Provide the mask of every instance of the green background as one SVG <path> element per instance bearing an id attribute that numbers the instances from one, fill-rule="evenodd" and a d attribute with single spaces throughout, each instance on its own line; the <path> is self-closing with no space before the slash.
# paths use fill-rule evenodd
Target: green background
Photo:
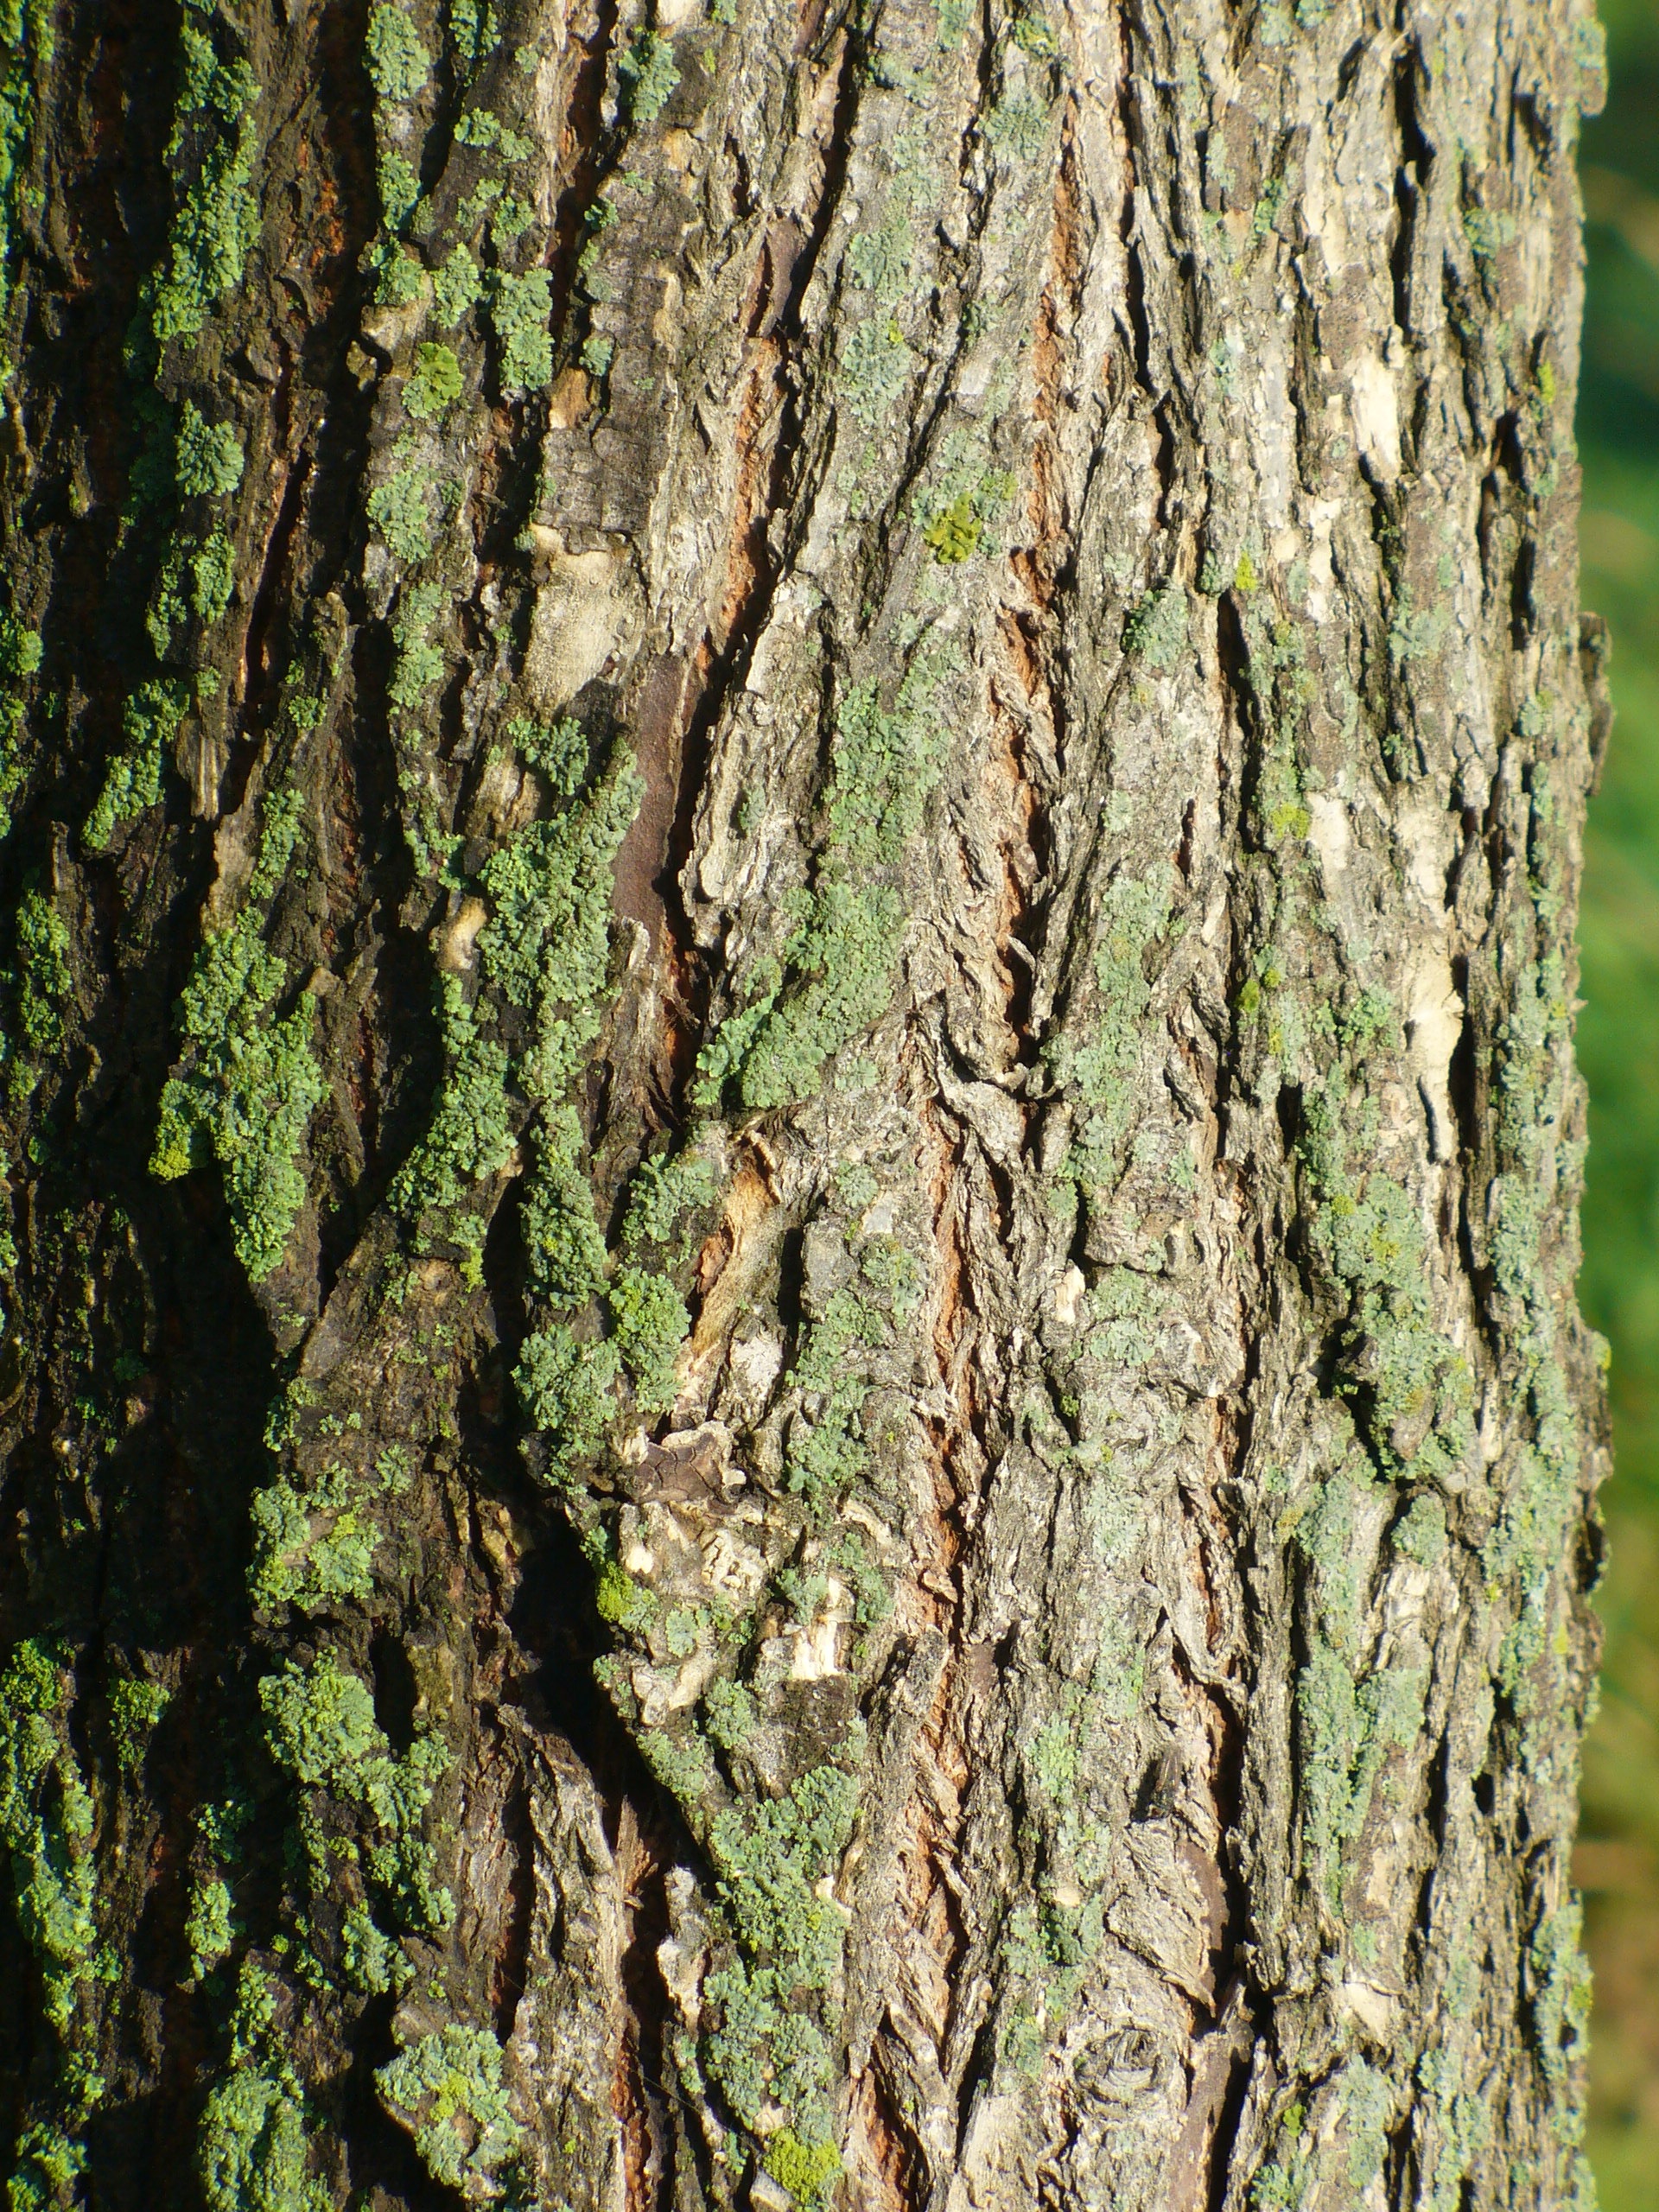
<path id="1" fill-rule="evenodd" d="M 1590 2149 L 1605 2212 L 1651 2212 L 1659 2203 L 1659 0 L 1602 0 L 1611 71 L 1607 111 L 1586 124 L 1580 160 L 1588 216 L 1588 288 L 1579 433 L 1584 472 L 1583 599 L 1611 622 L 1617 724 L 1587 835 L 1581 932 L 1583 1007 L 1578 1039 L 1592 1103 L 1581 1300 L 1591 1320 L 1610 1338 L 1618 1473 L 1602 1497 L 1611 1536 L 1611 1567 L 1599 1599 L 1607 1632 L 1601 1713 L 1587 1744 L 1579 1869 L 1595 1974 Z"/>

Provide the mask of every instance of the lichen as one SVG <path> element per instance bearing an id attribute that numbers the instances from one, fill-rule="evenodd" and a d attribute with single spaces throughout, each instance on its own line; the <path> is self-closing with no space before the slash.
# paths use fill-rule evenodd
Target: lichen
<path id="1" fill-rule="evenodd" d="M 101 792 L 84 828 L 84 841 L 90 850 L 105 849 L 118 824 L 134 818 L 160 800 L 162 761 L 194 696 L 188 684 L 177 678 L 155 678 L 143 684 L 124 706 L 122 722 L 124 746 L 111 762 Z"/>
<path id="2" fill-rule="evenodd" d="M 432 281 L 434 307 L 439 326 L 446 329 L 454 329 L 464 321 L 483 295 L 484 276 L 468 247 L 463 242 L 454 248 L 444 263 L 434 271 Z"/>
<path id="3" fill-rule="evenodd" d="M 502 389 L 509 393 L 543 390 L 550 383 L 552 372 L 551 315 L 551 279 L 546 269 L 537 268 L 519 276 L 500 269 L 492 271 L 486 284 L 490 318 L 501 349 L 499 374 Z"/>
<path id="4" fill-rule="evenodd" d="M 372 1694 L 365 1684 L 326 1650 L 307 1667 L 292 1661 L 259 1684 L 259 1697 L 268 1719 L 267 1738 L 273 1758 L 304 1789 L 321 1791 L 365 1814 L 374 1832 L 364 1856 L 371 1876 L 388 1891 L 411 1927 L 447 1927 L 454 1914 L 451 1893 L 436 1881 L 433 1853 L 420 1828 L 435 1786 L 450 1764 L 448 1747 L 435 1735 L 420 1735 L 403 1758 L 394 1757 L 375 1717 Z M 314 1850 L 314 1878 L 327 1878 Z"/>
<path id="5" fill-rule="evenodd" d="M 417 98 L 430 79 L 431 59 L 404 10 L 387 4 L 376 5 L 370 16 L 365 40 L 365 61 L 378 99 L 407 103 Z"/>
<path id="6" fill-rule="evenodd" d="M 166 1686 L 140 1677 L 123 1676 L 115 1681 L 110 1691 L 111 1729 L 122 1772 L 134 1776 L 141 1769 L 149 1742 L 170 1700 L 171 1692 Z"/>
<path id="7" fill-rule="evenodd" d="M 0 1678 L 0 1836 L 8 1854 L 17 1926 L 41 1967 L 42 2011 L 60 2037 L 69 2031 L 77 1991 L 90 1971 L 97 1932 L 92 1911 L 97 1872 L 90 1847 L 93 1825 L 92 1804 L 70 1742 L 66 1710 L 73 1678 L 53 1648 L 38 1639 L 16 1645 Z"/>
<path id="8" fill-rule="evenodd" d="M 880 315 L 855 321 L 842 354 L 837 388 L 854 421 L 867 431 L 874 431 L 895 419 L 912 372 L 914 359 L 896 317 Z"/>
<path id="9" fill-rule="evenodd" d="M 614 1390 L 621 1371 L 618 1347 L 609 1340 L 584 1342 L 563 1325 L 532 1331 L 524 1339 L 514 1379 L 529 1418 L 548 1444 L 555 1476 L 564 1472 L 597 1447 L 613 1411 Z"/>
<path id="10" fill-rule="evenodd" d="M 410 566 L 426 558 L 432 548 L 432 518 L 429 477 L 411 465 L 399 468 L 371 492 L 366 504 L 369 520 L 394 556 Z"/>
<path id="11" fill-rule="evenodd" d="M 665 1276 L 636 1267 L 622 1267 L 609 1294 L 608 1304 L 616 1341 L 641 1410 L 650 1414 L 664 1412 L 671 1406 L 676 1394 L 676 1361 L 690 1326 L 685 1303 Z"/>
<path id="12" fill-rule="evenodd" d="M 417 2151 L 431 2176 L 473 2201 L 492 2201 L 501 2196 L 503 2174 L 515 2160 L 524 2135 L 502 2082 L 502 2050 L 492 2031 L 453 2022 L 421 2037 L 375 2072 L 376 2084 L 385 2108 L 414 2135 Z"/>
<path id="13" fill-rule="evenodd" d="M 702 2061 L 744 2125 L 753 2130 L 768 2103 L 781 2107 L 790 2130 L 804 2146 L 831 2143 L 830 2050 L 812 2012 L 812 1999 L 829 1991 L 841 1969 L 847 1921 L 841 1907 L 824 1894 L 849 1840 L 857 1803 L 856 1785 L 837 1768 L 820 1765 L 802 1776 L 783 1797 L 721 1811 L 709 1825 L 709 1846 L 721 1915 L 731 1930 L 732 1955 L 703 1980 L 703 1996 L 718 2014 L 703 2037 Z"/>
<path id="14" fill-rule="evenodd" d="M 193 1980 L 200 1980 L 219 1961 L 228 1955 L 232 1948 L 236 1929 L 232 1891 L 221 1876 L 214 1874 L 200 1878 L 194 1885 L 184 1930 Z"/>
<path id="15" fill-rule="evenodd" d="M 309 2141 L 301 2100 L 293 2087 L 257 2065 L 239 2065 L 209 2091 L 198 2136 L 197 2170 L 209 2212 L 328 2212 L 334 2200 L 320 2179 L 308 2175 Z"/>
<path id="16" fill-rule="evenodd" d="M 425 342 L 416 346 L 413 366 L 404 387 L 403 402 L 405 411 L 416 420 L 423 421 L 443 415 L 462 392 L 463 382 L 458 360 L 451 347 L 441 343 Z"/>
<path id="17" fill-rule="evenodd" d="M 241 480 L 245 466 L 244 448 L 233 425 L 208 423 L 191 400 L 187 399 L 182 406 L 175 442 L 175 478 L 178 492 L 188 497 L 221 497 L 234 493 Z"/>
<path id="18" fill-rule="evenodd" d="M 162 1094 L 150 1171 L 162 1180 L 175 1179 L 213 1158 L 220 1166 L 234 1247 L 251 1281 L 262 1281 L 279 1265 L 306 1193 L 299 1162 L 311 1116 L 323 1093 L 322 1077 L 313 1051 L 314 1007 L 307 996 L 286 1016 L 273 1014 L 288 981 L 287 963 L 267 949 L 260 934 L 263 908 L 283 880 L 301 828 L 299 796 L 290 791 L 268 800 L 265 825 L 246 900 L 232 923 L 207 937 L 180 1001 L 180 1021 L 187 1048 L 181 1072 L 168 1079 Z"/>
<path id="19" fill-rule="evenodd" d="M 1173 583 L 1147 593 L 1128 618 L 1122 632 L 1125 655 L 1161 672 L 1176 666 L 1185 648 L 1187 633 L 1187 611 L 1185 594 L 1179 584 Z"/>
<path id="20" fill-rule="evenodd" d="M 443 1234 L 469 1243 L 477 1241 L 457 1211 L 480 1185 L 504 1168 L 514 1147 L 513 1114 L 506 1090 L 509 1057 L 499 1041 L 484 1033 L 478 1014 L 467 1001 L 459 978 L 447 975 L 441 980 L 440 1005 L 447 1072 L 432 1122 L 422 1141 L 395 1175 L 389 1193 L 391 1205 L 414 1225 L 424 1243 Z"/>
<path id="21" fill-rule="evenodd" d="M 255 111 L 259 93 L 258 83 L 246 60 L 220 60 L 210 34 L 187 19 L 181 26 L 181 89 L 167 156 L 179 194 L 163 263 L 146 282 L 142 296 L 154 342 L 160 348 L 175 340 L 193 343 L 218 299 L 239 284 L 258 226 L 258 206 L 251 179 L 259 141 Z"/>
<path id="22" fill-rule="evenodd" d="M 869 683 L 853 689 L 840 709 L 825 806 L 827 836 L 814 884 L 785 902 L 795 926 L 782 948 L 783 961 L 759 963 L 748 979 L 756 994 L 749 1006 L 728 1019 L 702 1051 L 695 1095 L 704 1108 L 715 1107 L 734 1074 L 743 1104 L 754 1111 L 777 1108 L 817 1093 L 823 1061 L 881 1017 L 890 1003 L 906 911 L 901 892 L 878 873 L 895 864 L 919 830 L 943 762 L 944 738 L 934 696 L 945 664 L 944 652 L 923 647 L 912 656 L 889 709 Z"/>
<path id="23" fill-rule="evenodd" d="M 373 1592 L 372 1560 L 382 1533 L 370 1511 L 364 1488 L 343 1465 L 327 1470 L 312 1491 L 302 1497 L 285 1477 L 254 1494 L 251 1510 L 253 1529 L 253 1557 L 249 1572 L 250 1590 L 256 1604 L 268 1611 L 290 1603 L 308 1608 L 331 1608 L 348 1600 L 365 1601 Z"/>
<path id="24" fill-rule="evenodd" d="M 623 89 L 624 102 L 629 121 L 638 127 L 657 119 L 679 80 L 679 70 L 673 55 L 671 41 L 651 29 L 641 29 L 618 60 L 617 70 Z"/>
<path id="25" fill-rule="evenodd" d="M 30 1052 L 41 1057 L 56 1052 L 63 1039 L 63 1014 L 73 996 L 73 976 L 69 957 L 71 942 L 68 926 L 50 900 L 41 891 L 29 891 L 20 902 L 15 921 L 17 948 L 16 988 L 17 1016 L 24 1041 Z"/>

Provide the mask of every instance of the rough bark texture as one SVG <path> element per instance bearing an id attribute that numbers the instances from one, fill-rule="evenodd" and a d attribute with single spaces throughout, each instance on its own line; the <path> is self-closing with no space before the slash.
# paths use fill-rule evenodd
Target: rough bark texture
<path id="1" fill-rule="evenodd" d="M 1593 1649 L 1592 1493 L 1605 1468 L 1597 1349 L 1572 1302 L 1583 1115 L 1570 1046 L 1579 828 L 1605 712 L 1575 569 L 1576 114 L 1598 89 L 1594 25 L 1567 0 L 1027 4 L 571 0 L 5 0 L 4 789 L 6 1293 L 0 1831 L 10 1863 L 0 2044 L 15 2208 L 779 2207 L 1471 2212 L 1587 2202 L 1578 2135 L 1586 1993 L 1567 1865 Z"/>

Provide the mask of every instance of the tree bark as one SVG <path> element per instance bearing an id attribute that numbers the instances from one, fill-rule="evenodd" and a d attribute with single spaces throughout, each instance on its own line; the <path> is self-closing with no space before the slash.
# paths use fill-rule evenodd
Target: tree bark
<path id="1" fill-rule="evenodd" d="M 1597 1344 L 1573 1304 L 1584 1109 L 1570 1050 L 1580 827 L 1605 717 L 1599 629 L 1578 612 L 1572 420 L 1580 297 L 1575 119 L 1599 89 L 1593 22 L 1565 0 L 900 3 L 556 0 L 5 0 L 4 782 L 6 1296 L 0 1828 L 11 1870 L 1 2059 L 14 2205 L 285 2212 L 487 2202 L 592 2212 L 705 2207 L 1541 2209 L 1591 2201 L 1579 2139 L 1586 1993 L 1569 1870 L 1605 1439 Z"/>

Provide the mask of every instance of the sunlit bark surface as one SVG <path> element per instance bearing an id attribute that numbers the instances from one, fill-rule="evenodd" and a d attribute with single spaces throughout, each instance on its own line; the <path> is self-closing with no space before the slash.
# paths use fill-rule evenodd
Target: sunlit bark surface
<path id="1" fill-rule="evenodd" d="M 1599 1348 L 1573 1305 L 1584 1110 L 1570 1052 L 1581 810 L 1605 728 L 1599 627 L 1577 605 L 1575 118 L 1599 92 L 1593 23 L 1565 0 L 938 3 L 579 0 L 0 0 L 4 385 L 0 638 L 0 1120 L 10 1185 L 3 1262 L 0 2067 L 15 2210 L 840 2208 L 840 2212 L 1549 2212 L 1589 2202 L 1578 2140 L 1586 1992 L 1568 1873 L 1604 1452 Z"/>

